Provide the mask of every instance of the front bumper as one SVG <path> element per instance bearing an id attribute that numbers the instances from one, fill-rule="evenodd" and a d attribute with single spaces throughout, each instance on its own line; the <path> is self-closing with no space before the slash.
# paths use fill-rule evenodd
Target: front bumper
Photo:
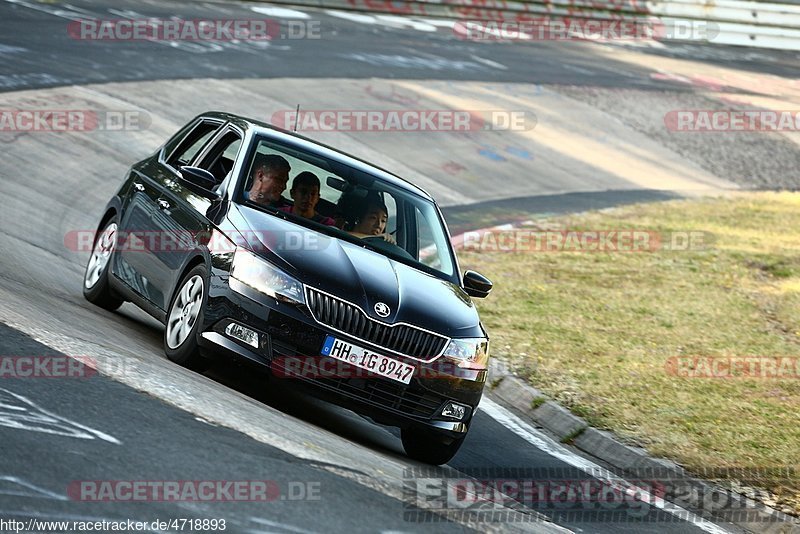
<path id="1" fill-rule="evenodd" d="M 466 433 L 481 397 L 487 372 L 459 368 L 440 359 L 427 363 L 405 357 L 393 355 L 359 338 L 333 331 L 315 320 L 306 306 L 298 306 L 284 303 L 250 289 L 224 274 L 212 274 L 208 300 L 204 313 L 198 343 L 204 351 L 247 359 L 268 367 L 277 379 L 291 380 L 313 395 L 370 417 L 379 423 L 402 427 L 424 427 L 452 438 L 461 437 Z M 321 355 L 321 348 L 328 335 L 414 365 L 415 371 L 408 385 L 367 372 L 359 368 Z M 258 332 L 257 348 L 226 334 L 225 329 L 232 321 Z M 444 407 L 452 402 L 465 406 L 464 415 L 458 419 L 441 415 Z"/>

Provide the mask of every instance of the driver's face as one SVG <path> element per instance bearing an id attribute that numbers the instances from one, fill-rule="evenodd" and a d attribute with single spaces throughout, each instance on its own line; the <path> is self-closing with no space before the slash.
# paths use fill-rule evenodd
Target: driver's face
<path id="1" fill-rule="evenodd" d="M 267 170 L 260 168 L 256 171 L 253 185 L 250 190 L 249 195 L 250 200 L 260 203 L 265 204 L 278 201 L 286 187 L 289 177 L 288 171 L 278 171 L 273 169 Z"/>
<path id="2" fill-rule="evenodd" d="M 357 232 L 369 235 L 380 235 L 384 233 L 389 215 L 380 207 L 376 206 L 372 206 L 354 229 Z"/>

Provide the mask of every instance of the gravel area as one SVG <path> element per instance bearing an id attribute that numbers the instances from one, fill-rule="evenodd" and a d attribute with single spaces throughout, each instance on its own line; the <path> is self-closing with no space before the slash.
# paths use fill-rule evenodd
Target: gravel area
<path id="1" fill-rule="evenodd" d="M 740 109 L 701 94 L 684 91 L 653 91 L 591 87 L 564 86 L 556 89 L 562 94 L 589 104 L 607 113 L 628 126 L 646 135 L 719 177 L 735 183 L 747 189 L 782 190 L 800 190 L 800 145 L 786 138 L 783 134 L 770 132 L 726 132 L 722 133 L 678 132 L 668 130 L 664 118 L 668 112 L 676 110 L 727 110 Z"/>

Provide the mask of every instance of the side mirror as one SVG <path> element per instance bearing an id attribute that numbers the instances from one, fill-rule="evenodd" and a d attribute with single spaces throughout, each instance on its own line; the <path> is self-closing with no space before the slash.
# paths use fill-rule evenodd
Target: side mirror
<path id="1" fill-rule="evenodd" d="M 206 170 L 198 167 L 186 166 L 180 167 L 181 175 L 180 182 L 195 193 L 209 200 L 215 200 L 219 198 L 219 195 L 213 191 L 217 184 L 216 180 L 213 174 Z"/>
<path id="2" fill-rule="evenodd" d="M 480 298 L 485 298 L 491 291 L 493 287 L 493 282 L 476 271 L 466 270 L 463 277 L 464 288 L 467 294 L 473 297 Z"/>

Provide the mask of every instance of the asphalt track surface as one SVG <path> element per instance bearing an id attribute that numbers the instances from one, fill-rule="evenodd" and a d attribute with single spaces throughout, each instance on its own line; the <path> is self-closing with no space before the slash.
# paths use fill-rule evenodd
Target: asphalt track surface
<path id="1" fill-rule="evenodd" d="M 333 77 L 462 80 L 574 85 L 660 89 L 681 88 L 674 82 L 648 80 L 644 70 L 607 60 L 597 62 L 581 43 L 543 42 L 526 45 L 472 42 L 457 38 L 451 29 L 441 28 L 434 32 L 412 30 L 399 24 L 362 24 L 335 17 L 322 10 L 305 9 L 319 25 L 318 39 L 289 39 L 289 20 L 262 16 L 281 21 L 281 34 L 287 38 L 261 43 L 182 44 L 177 46 L 162 42 L 90 41 L 71 38 L 65 29 L 69 21 L 92 18 L 114 19 L 179 16 L 187 20 L 205 18 L 255 18 L 260 16 L 249 9 L 253 4 L 190 2 L 121 1 L 107 4 L 90 0 L 56 3 L 27 0 L 4 0 L 0 5 L 3 24 L 3 48 L 0 52 L 0 89 L 8 90 L 77 84 L 168 79 L 219 78 L 329 78 Z M 797 52 L 764 51 L 697 45 L 671 45 L 665 48 L 651 48 L 648 53 L 696 60 L 777 75 L 796 74 Z M 496 69 L 475 58 L 486 58 L 507 67 Z"/>
<path id="2" fill-rule="evenodd" d="M 312 462 L 300 459 L 228 429 L 219 428 L 105 377 L 88 375 L 70 380 L 43 380 L 9 379 L 0 384 L 4 416 L 7 421 L 23 410 L 28 419 L 16 415 L 16 420 L 28 430 L 4 429 L 0 515 L 5 519 L 65 519 L 71 521 L 117 521 L 131 518 L 148 522 L 181 518 L 204 519 L 226 519 L 228 531 L 274 531 L 317 532 L 329 529 L 351 529 L 353 505 L 369 503 L 371 513 L 360 516 L 357 530 L 368 532 L 407 529 L 397 500 L 329 472 Z M 82 481 L 96 480 L 203 481 L 264 481 L 270 488 L 265 501 L 256 502 L 93 502 L 95 494 L 75 491 Z M 4 326 L 0 326 L 1 352 L 59 356 L 50 349 Z M 436 530 L 446 532 L 463 531 L 462 526 L 444 523 L 436 526 Z M 54 419 L 52 412 L 71 420 Z"/>
<path id="3" fill-rule="evenodd" d="M 0 382 L 2 398 L 0 474 L 0 518 L 87 519 L 227 518 L 232 532 L 419 531 L 553 529 L 527 511 L 528 523 L 416 523 L 403 520 L 405 469 L 422 467 L 405 458 L 396 431 L 292 391 L 291 384 L 276 383 L 246 367 L 219 364 L 202 376 L 176 367 L 163 357 L 161 326 L 128 304 L 113 315 L 90 306 L 81 296 L 82 258 L 63 253 L 64 212 L 98 213 L 115 183 L 89 191 L 79 183 L 57 184 L 59 199 L 53 201 L 45 183 L 22 170 L 2 176 L 4 254 L 0 260 L 1 320 L 34 334 L 45 346 L 8 327 L 0 326 L 0 355 L 105 354 L 136 388 L 102 376 L 64 380 L 11 379 Z M 227 45 L 213 53 L 178 49 L 158 43 L 87 43 L 68 38 L 64 25 L 77 17 L 170 16 L 177 13 L 184 18 L 253 16 L 248 6 L 230 3 L 76 2 L 65 4 L 17 0 L 0 2 L 0 90 L 13 91 L 107 82 L 209 78 L 385 78 L 494 81 L 576 85 L 585 83 L 589 69 L 593 85 L 685 90 L 672 82 L 651 80 L 629 64 L 593 61 L 580 43 L 521 46 L 487 45 L 460 41 L 447 31 L 423 33 L 409 28 L 357 23 L 306 9 L 322 22 L 324 40 L 278 42 L 259 49 L 246 44 Z M 79 502 L 69 498 L 67 487 L 79 480 L 274 480 L 284 496 L 268 503 Z M 479 412 L 463 449 L 448 466 L 454 470 L 520 468 L 569 469 L 569 464 L 502 425 L 485 410 Z M 559 525 L 577 532 L 690 532 L 702 529 L 653 508 L 645 517 L 621 516 L 604 521 L 560 515 L 556 508 L 538 510 Z M 781 75 L 795 67 L 797 54 L 755 51 L 739 54 L 712 47 L 680 46 L 647 51 L 656 55 L 691 56 L 708 62 Z M 673 196 L 653 191 L 595 195 L 565 194 L 561 202 L 532 204 L 543 211 L 570 211 Z M 288 500 L 289 484 L 319 487 L 319 500 Z M 47 166 L 56 180 L 72 149 L 55 143 L 63 158 Z M 42 418 L 56 417 L 67 430 L 55 433 L 41 429 Z M 210 420 L 218 413 L 228 413 L 224 428 Z M 38 212 L 37 218 L 13 218 L 10 213 Z M 521 207 L 509 199 L 493 201 L 502 207 Z M 100 161 L 87 160 L 69 165 L 90 168 Z M 454 205 L 447 208 L 455 220 L 464 208 Z M 19 419 L 19 413 L 39 414 L 38 419 Z M 487 66 L 486 59 L 518 69 Z"/>

